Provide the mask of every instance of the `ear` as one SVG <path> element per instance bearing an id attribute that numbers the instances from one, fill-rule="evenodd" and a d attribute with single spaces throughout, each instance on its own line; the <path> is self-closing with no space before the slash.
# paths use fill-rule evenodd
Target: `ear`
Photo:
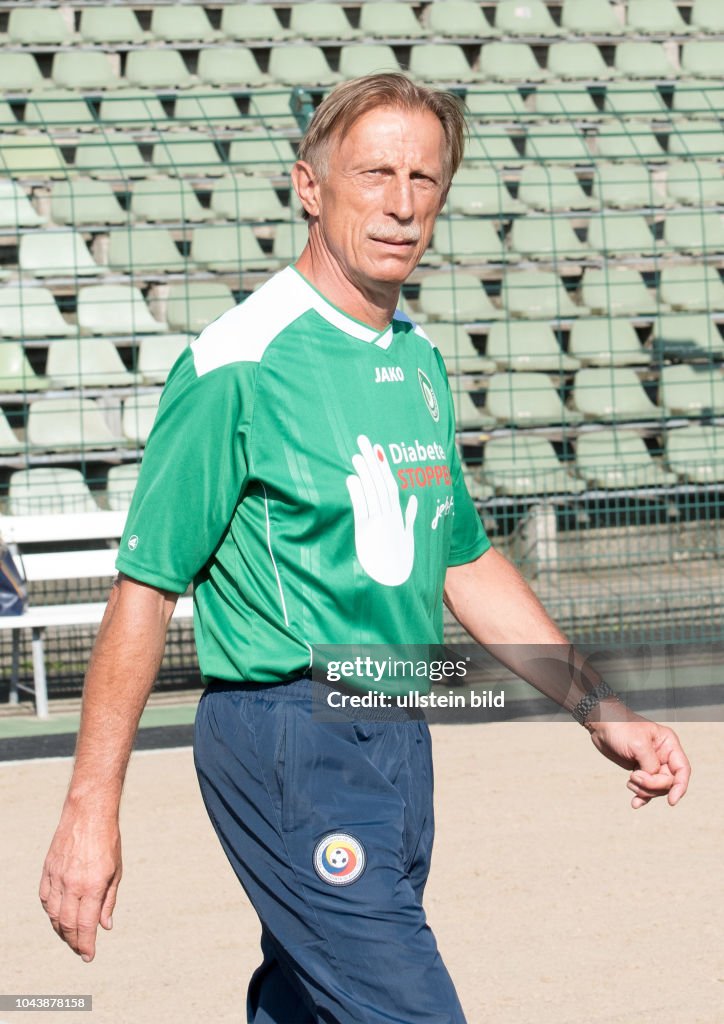
<path id="1" fill-rule="evenodd" d="M 298 160 L 291 170 L 292 183 L 302 206 L 311 218 L 319 214 L 319 181 L 311 165 L 305 161 Z"/>

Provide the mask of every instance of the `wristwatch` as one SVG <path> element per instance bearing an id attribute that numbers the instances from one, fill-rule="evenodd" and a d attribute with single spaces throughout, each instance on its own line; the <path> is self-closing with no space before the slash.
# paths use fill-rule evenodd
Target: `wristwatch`
<path id="1" fill-rule="evenodd" d="M 606 682 L 601 682 L 590 692 L 585 695 L 576 705 L 571 712 L 572 716 L 579 724 L 584 725 L 587 717 L 596 705 L 602 700 L 606 698 L 610 698 L 619 699 L 617 695 Z"/>

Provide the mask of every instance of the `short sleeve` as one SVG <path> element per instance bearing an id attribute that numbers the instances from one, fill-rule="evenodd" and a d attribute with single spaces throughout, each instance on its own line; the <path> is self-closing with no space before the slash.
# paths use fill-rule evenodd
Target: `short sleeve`
<path id="1" fill-rule="evenodd" d="M 169 591 L 182 593 L 215 552 L 234 514 L 246 482 L 248 470 L 248 434 L 252 415 L 257 363 L 240 362 L 222 366 L 200 376 L 196 372 L 191 348 L 178 359 L 163 391 L 158 413 L 144 452 L 138 483 L 131 503 L 116 565 L 117 569 L 132 578 Z"/>

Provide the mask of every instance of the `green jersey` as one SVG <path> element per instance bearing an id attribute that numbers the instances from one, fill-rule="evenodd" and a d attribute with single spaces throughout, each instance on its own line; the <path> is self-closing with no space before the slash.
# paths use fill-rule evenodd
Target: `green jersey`
<path id="1" fill-rule="evenodd" d="M 128 577 L 180 594 L 194 581 L 195 635 L 201 670 L 205 677 L 266 683 L 296 678 L 311 668 L 313 645 L 432 644 L 442 643 L 442 598 L 446 567 L 475 560 L 490 544 L 465 486 L 455 442 L 454 415 L 443 360 L 424 332 L 401 313 L 380 333 L 335 308 L 294 269 L 288 266 L 240 304 L 209 325 L 178 360 L 168 378 L 147 446 L 116 565 Z"/>

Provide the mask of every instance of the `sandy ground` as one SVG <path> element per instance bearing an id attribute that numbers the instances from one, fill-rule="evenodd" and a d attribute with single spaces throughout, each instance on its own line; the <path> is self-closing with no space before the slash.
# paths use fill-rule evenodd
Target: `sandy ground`
<path id="1" fill-rule="evenodd" d="M 568 724 L 435 725 L 437 842 L 426 902 L 429 918 L 471 1024 L 720 1024 L 724 1018 L 724 874 L 721 865 L 724 724 L 683 723 L 677 727 L 696 770 L 689 795 L 674 811 L 660 801 L 637 812 L 631 811 L 624 773 L 597 754 L 584 731 Z M 92 1014 L 35 1012 L 28 1017 L 0 1011 L 1 1024 L 30 1019 L 75 1024 L 244 1024 L 245 982 L 258 960 L 258 925 L 209 827 L 197 788 L 190 749 L 135 754 L 129 772 L 123 814 L 125 871 L 112 934 L 101 933 L 96 961 L 84 966 L 54 935 L 35 896 L 40 869 L 59 811 L 70 770 L 69 761 L 0 765 L 1 862 L 2 893 L 0 957 L 3 993 L 93 994 Z"/>

